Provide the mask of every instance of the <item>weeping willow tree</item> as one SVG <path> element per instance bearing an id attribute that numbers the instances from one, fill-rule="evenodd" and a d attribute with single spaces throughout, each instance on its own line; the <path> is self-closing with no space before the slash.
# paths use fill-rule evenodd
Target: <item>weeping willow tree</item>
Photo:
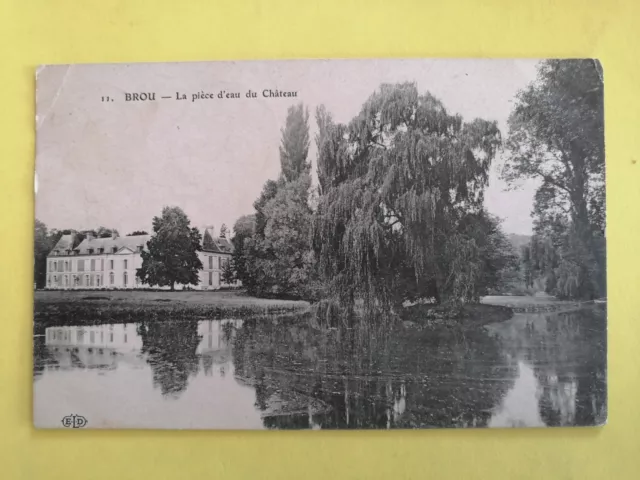
<path id="1" fill-rule="evenodd" d="M 332 294 L 343 304 L 352 305 L 361 298 L 366 306 L 389 307 L 420 298 L 433 298 L 438 302 L 462 302 L 477 299 L 486 281 L 486 252 L 469 217 L 490 221 L 483 213 L 483 192 L 487 185 L 490 166 L 500 144 L 500 133 L 496 123 L 480 119 L 465 123 L 460 115 L 451 115 L 439 100 L 430 94 L 419 94 L 415 84 L 384 84 L 368 99 L 357 116 L 347 125 L 335 123 L 324 107 L 317 109 L 318 184 L 320 196 L 314 222 L 313 243 L 320 269 Z"/>

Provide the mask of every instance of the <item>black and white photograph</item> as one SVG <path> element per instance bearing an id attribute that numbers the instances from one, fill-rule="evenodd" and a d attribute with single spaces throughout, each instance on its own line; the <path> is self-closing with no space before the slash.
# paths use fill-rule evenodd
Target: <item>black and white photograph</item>
<path id="1" fill-rule="evenodd" d="M 36 76 L 36 134 L 33 367 L 33 423 L 39 429 L 393 429 L 600 426 L 607 421 L 607 315 L 604 72 L 594 59 L 368 59 L 57 65 L 39 66 Z"/>

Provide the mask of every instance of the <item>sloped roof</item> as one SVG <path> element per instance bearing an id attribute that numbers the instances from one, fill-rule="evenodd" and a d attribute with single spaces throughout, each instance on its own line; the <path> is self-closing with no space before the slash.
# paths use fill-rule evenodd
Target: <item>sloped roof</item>
<path id="1" fill-rule="evenodd" d="M 69 250 L 73 249 L 75 241 L 75 233 L 70 234 L 62 235 L 52 250 L 53 251 L 63 252 Z"/>
<path id="2" fill-rule="evenodd" d="M 226 238 L 221 237 L 217 237 L 212 239 L 222 254 L 223 253 L 233 253 L 234 249 L 233 244 Z"/>
<path id="3" fill-rule="evenodd" d="M 228 239 L 221 237 L 214 237 L 211 233 L 212 228 L 204 228 L 202 234 L 202 241 L 203 251 L 207 252 L 216 253 L 221 253 L 232 254 L 234 249 L 233 245 Z"/>
<path id="4" fill-rule="evenodd" d="M 80 254 L 89 254 L 89 249 L 93 249 L 94 253 L 98 253 L 98 249 L 103 248 L 103 253 L 112 253 L 114 246 L 118 251 L 122 248 L 128 248 L 133 251 L 137 251 L 137 247 L 142 246 L 145 250 L 147 243 L 151 237 L 151 235 L 137 235 L 133 236 L 100 238 L 86 239 L 81 242 L 76 248 Z"/>

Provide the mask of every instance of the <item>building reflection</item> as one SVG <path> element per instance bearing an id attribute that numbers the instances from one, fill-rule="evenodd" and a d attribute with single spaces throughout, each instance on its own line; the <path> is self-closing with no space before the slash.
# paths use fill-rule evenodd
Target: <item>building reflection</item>
<path id="1" fill-rule="evenodd" d="M 189 378 L 197 374 L 201 367 L 205 375 L 212 375 L 214 365 L 218 371 L 223 376 L 231 360 L 231 346 L 235 330 L 242 325 L 242 321 L 229 319 L 183 322 L 144 322 L 133 324 L 115 324 L 88 326 L 63 326 L 46 328 L 43 335 L 36 337 L 34 343 L 34 375 L 37 379 L 46 370 L 91 369 L 115 370 L 120 363 L 136 369 L 148 364 L 151 368 L 154 384 L 166 396 L 176 396 L 187 388 Z"/>
<path id="2" fill-rule="evenodd" d="M 140 365 L 145 362 L 140 356 L 142 343 L 133 324 L 120 324 L 116 325 L 76 326 L 50 327 L 45 329 L 44 336 L 45 352 L 49 357 L 42 368 L 54 368 L 58 369 L 81 368 L 115 369 L 120 361 L 133 365 Z"/>

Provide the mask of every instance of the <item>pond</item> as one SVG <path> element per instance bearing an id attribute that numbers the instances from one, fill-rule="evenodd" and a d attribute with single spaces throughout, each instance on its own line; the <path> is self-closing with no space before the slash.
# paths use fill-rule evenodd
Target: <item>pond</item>
<path id="1" fill-rule="evenodd" d="M 34 419 L 37 427 L 60 427 L 62 418 L 71 414 L 83 415 L 92 428 L 285 429 L 494 427 L 594 425 L 606 421 L 606 309 L 593 307 L 570 312 L 551 314 L 516 314 L 511 320 L 482 327 L 464 335 L 404 328 L 372 335 L 342 330 L 319 331 L 305 319 L 165 321 L 107 325 L 50 327 L 36 332 L 34 354 Z"/>

